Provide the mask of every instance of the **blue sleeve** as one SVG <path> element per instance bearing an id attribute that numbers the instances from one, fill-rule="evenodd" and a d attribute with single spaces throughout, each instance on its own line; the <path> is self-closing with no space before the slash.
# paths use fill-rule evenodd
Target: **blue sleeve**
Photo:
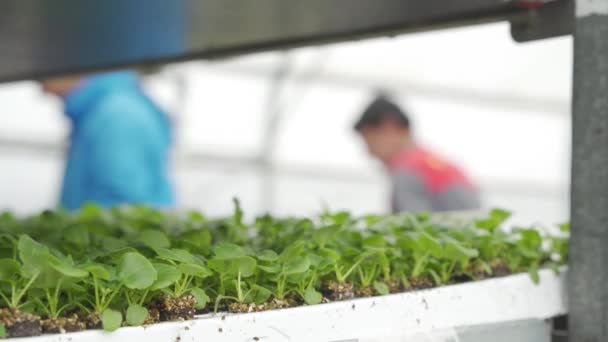
<path id="1" fill-rule="evenodd" d="M 103 113 L 96 125 L 98 129 L 95 133 L 95 138 L 90 140 L 90 172 L 91 176 L 89 184 L 90 189 L 89 196 L 91 200 L 104 206 L 112 206 L 127 203 L 147 203 L 151 201 L 147 192 L 153 180 L 150 175 L 154 173 L 153 164 L 149 163 L 149 156 L 152 151 L 150 131 L 146 126 L 145 121 L 137 120 L 137 114 L 134 119 L 129 112 L 123 113 Z"/>

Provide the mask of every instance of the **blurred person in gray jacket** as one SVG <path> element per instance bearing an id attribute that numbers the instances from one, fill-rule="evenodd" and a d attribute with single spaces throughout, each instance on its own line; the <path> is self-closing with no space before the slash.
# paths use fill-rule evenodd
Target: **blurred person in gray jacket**
<path id="1" fill-rule="evenodd" d="M 450 211 L 479 209 L 480 201 L 478 191 L 471 181 L 459 167 L 417 144 L 412 135 L 410 120 L 407 114 L 386 96 L 382 95 L 373 100 L 366 108 L 354 127 L 366 143 L 369 153 L 383 163 L 390 175 L 392 186 L 391 210 L 395 213 L 407 211 Z"/>

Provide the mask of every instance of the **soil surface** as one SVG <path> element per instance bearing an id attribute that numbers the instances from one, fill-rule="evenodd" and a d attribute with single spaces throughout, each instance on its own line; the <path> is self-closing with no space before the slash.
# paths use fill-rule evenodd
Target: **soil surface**
<path id="1" fill-rule="evenodd" d="M 18 337 L 35 336 L 40 335 L 42 331 L 41 326 L 40 317 L 27 313 L 22 312 L 18 309 L 2 308 L 0 311 L 0 322 L 3 323 L 6 328 L 8 337 Z"/>
<path id="2" fill-rule="evenodd" d="M 454 275 L 450 281 L 457 284 L 469 282 L 473 280 L 472 276 L 468 274 L 456 274 L 458 275 Z M 486 277 L 484 276 L 482 277 L 477 277 L 474 279 L 482 279 Z"/>
<path id="3" fill-rule="evenodd" d="M 355 293 L 353 284 L 349 283 L 339 283 L 334 281 L 330 281 L 323 285 L 322 290 L 323 295 L 332 301 L 337 301 L 353 299 L 355 297 Z"/>
<path id="4" fill-rule="evenodd" d="M 150 307 L 152 308 L 148 308 L 148 316 L 146 319 L 143 324 L 146 325 L 154 324 L 160 322 L 160 313 L 159 309 L 155 307 Z"/>
<path id="5" fill-rule="evenodd" d="M 421 277 L 419 278 L 413 278 L 409 280 L 411 287 L 411 289 L 416 290 L 427 289 L 435 287 L 435 285 L 431 278 L 425 277 Z"/>
<path id="6" fill-rule="evenodd" d="M 487 279 L 485 278 L 491 277 L 491 274 L 488 274 L 486 270 L 481 265 L 477 264 L 477 265 L 472 266 L 469 271 L 471 275 L 464 279 L 466 280 L 464 281 Z"/>
<path id="7" fill-rule="evenodd" d="M 404 292 L 405 289 L 404 289 L 403 285 L 400 280 L 396 279 L 390 279 L 387 284 L 389 288 L 389 292 L 392 293 L 399 293 Z"/>
<path id="8" fill-rule="evenodd" d="M 263 304 L 256 304 L 236 303 L 232 303 L 228 304 L 228 311 L 234 313 L 242 313 L 257 312 L 269 310 L 281 309 L 298 306 L 298 305 L 302 304 L 293 298 L 285 298 L 284 300 L 280 300 L 275 298 Z"/>
<path id="9" fill-rule="evenodd" d="M 359 288 L 355 289 L 355 293 L 356 297 L 370 297 L 376 295 L 376 291 L 371 287 L 361 287 L 363 288 Z"/>
<path id="10" fill-rule="evenodd" d="M 503 260 L 499 259 L 495 260 L 490 263 L 490 267 L 491 267 L 493 272 L 493 276 L 497 277 L 501 277 L 506 276 L 511 274 L 511 273 L 506 264 Z"/>
<path id="11" fill-rule="evenodd" d="M 83 321 L 75 314 L 67 317 L 48 318 L 41 321 L 43 333 L 61 333 L 81 331 L 87 329 L 87 323 Z"/>
<path id="12" fill-rule="evenodd" d="M 98 313 L 94 312 L 94 313 L 89 314 L 84 317 L 83 320 L 85 323 L 87 328 L 90 329 L 101 329 L 102 327 L 101 315 Z"/>
<path id="13" fill-rule="evenodd" d="M 196 300 L 193 296 L 190 295 L 177 298 L 174 298 L 166 296 L 159 299 L 155 305 L 153 305 L 151 309 L 155 308 L 158 309 L 160 321 L 165 321 L 188 320 L 194 318 L 196 311 Z"/>

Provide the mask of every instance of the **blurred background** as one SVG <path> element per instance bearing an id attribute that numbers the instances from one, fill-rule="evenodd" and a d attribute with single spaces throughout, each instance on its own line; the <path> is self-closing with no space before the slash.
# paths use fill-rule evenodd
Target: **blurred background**
<path id="1" fill-rule="evenodd" d="M 247 213 L 312 214 L 325 207 L 350 210 L 356 213 L 388 212 L 388 182 L 381 165 L 369 157 L 360 138 L 352 131 L 352 125 L 377 88 L 387 89 L 411 114 L 416 137 L 420 142 L 461 165 L 472 176 L 482 191 L 484 207 L 501 207 L 515 211 L 522 220 L 554 223 L 567 219 L 570 146 L 571 38 L 565 37 L 524 44 L 513 43 L 507 23 L 474 27 L 253 55 L 217 61 L 200 61 L 168 65 L 146 76 L 145 87 L 152 98 L 170 113 L 176 132 L 171 168 L 179 207 L 199 209 L 210 215 L 228 214 L 232 209 L 231 197 L 239 197 Z M 4 112 L 0 117 L 0 189 L 0 208 L 28 213 L 55 206 L 59 192 L 68 127 L 58 100 L 42 93 L 34 82 L 0 84 L 0 103 Z"/>

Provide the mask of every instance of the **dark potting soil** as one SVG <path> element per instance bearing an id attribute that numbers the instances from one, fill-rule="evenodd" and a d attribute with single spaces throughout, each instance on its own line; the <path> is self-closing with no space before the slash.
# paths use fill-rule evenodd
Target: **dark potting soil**
<path id="1" fill-rule="evenodd" d="M 353 284 L 349 283 L 339 283 L 334 281 L 330 281 L 322 285 L 321 293 L 331 301 L 339 301 L 352 299 L 355 297 L 355 293 Z"/>
<path id="2" fill-rule="evenodd" d="M 356 297 L 370 297 L 376 295 L 376 291 L 371 287 L 367 286 L 369 287 L 356 288 L 355 291 L 355 293 Z"/>
<path id="3" fill-rule="evenodd" d="M 196 300 L 193 296 L 190 295 L 176 298 L 165 296 L 159 299 L 151 308 L 156 308 L 159 312 L 160 321 L 165 321 L 188 320 L 194 318 L 196 311 Z"/>
<path id="4" fill-rule="evenodd" d="M 479 280 L 485 279 L 493 276 L 491 275 L 493 274 L 488 274 L 488 270 L 480 264 L 474 264 L 469 267 L 468 271 L 468 275 L 460 275 L 454 278 L 458 278 L 460 279 L 455 279 L 456 282 L 461 282 Z"/>
<path id="5" fill-rule="evenodd" d="M 242 313 L 257 312 L 257 305 L 255 304 L 251 304 L 234 302 L 228 304 L 227 311 L 233 313 Z"/>
<path id="6" fill-rule="evenodd" d="M 88 329 L 100 329 L 102 328 L 102 324 L 101 315 L 98 313 L 94 312 L 92 313 L 87 315 L 83 317 L 82 322 L 83 320 L 85 324 Z"/>
<path id="7" fill-rule="evenodd" d="M 403 285 L 401 281 L 397 279 L 392 279 L 387 282 L 389 289 L 390 294 L 391 293 L 400 293 L 404 291 L 404 289 Z"/>
<path id="8" fill-rule="evenodd" d="M 435 287 L 435 285 L 431 278 L 427 277 L 421 277 L 419 278 L 415 278 L 409 279 L 409 282 L 412 290 L 416 290 L 429 289 Z"/>
<path id="9" fill-rule="evenodd" d="M 24 313 L 17 309 L 3 308 L 0 311 L 0 322 L 3 323 L 6 328 L 8 337 L 17 337 L 36 336 L 42 333 L 40 317 L 29 313 Z"/>
<path id="10" fill-rule="evenodd" d="M 75 314 L 67 317 L 48 318 L 41 321 L 42 329 L 43 333 L 61 333 L 81 331 L 87 329 L 87 323 L 83 321 Z"/>
<path id="11" fill-rule="evenodd" d="M 150 307 L 152 308 L 148 308 L 148 316 L 146 319 L 143 324 L 146 325 L 154 324 L 160 322 L 160 313 L 159 309 L 155 307 Z"/>
<path id="12" fill-rule="evenodd" d="M 453 276 L 451 280 L 453 283 L 457 283 L 456 284 L 469 282 L 473 280 L 472 276 L 468 274 L 458 274 L 454 276 Z M 482 279 L 486 277 L 484 276 L 480 276 L 482 277 L 478 277 L 475 279 Z"/>
<path id="13" fill-rule="evenodd" d="M 236 303 L 236 302 L 228 304 L 227 311 L 233 313 L 244 313 L 257 312 L 295 307 L 303 304 L 292 297 L 289 297 L 282 300 L 274 298 L 265 303 L 259 304 L 249 303 L 251 304 L 243 303 Z"/>
<path id="14" fill-rule="evenodd" d="M 510 270 L 509 269 L 504 261 L 499 259 L 500 260 L 495 260 L 489 264 L 493 272 L 493 276 L 496 277 L 501 277 L 506 276 L 511 274 Z"/>

